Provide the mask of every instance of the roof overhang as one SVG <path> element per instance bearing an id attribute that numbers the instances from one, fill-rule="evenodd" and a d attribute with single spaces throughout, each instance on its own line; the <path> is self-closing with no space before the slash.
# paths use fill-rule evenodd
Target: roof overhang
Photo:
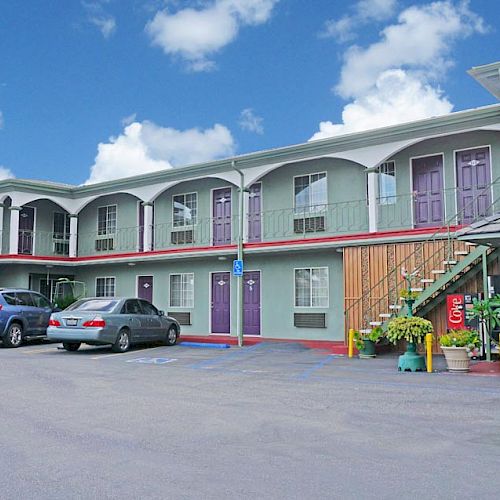
<path id="1" fill-rule="evenodd" d="M 500 100 L 500 61 L 490 64 L 474 67 L 467 71 L 476 81 L 491 93 L 495 97 Z"/>
<path id="2" fill-rule="evenodd" d="M 461 241 L 465 241 L 481 245 L 485 245 L 495 247 L 500 247 L 500 214 L 496 214 L 484 218 L 457 232 L 457 239 Z"/>

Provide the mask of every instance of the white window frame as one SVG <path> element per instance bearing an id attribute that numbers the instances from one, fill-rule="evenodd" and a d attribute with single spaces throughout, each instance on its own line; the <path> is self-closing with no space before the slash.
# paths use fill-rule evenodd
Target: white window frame
<path id="1" fill-rule="evenodd" d="M 172 230 L 176 231 L 177 230 L 184 230 L 187 228 L 191 228 L 195 227 L 198 223 L 198 192 L 194 192 L 182 193 L 172 194 Z M 174 202 L 174 198 L 178 196 L 183 196 L 184 198 L 189 195 L 195 195 L 196 199 L 196 213 L 195 220 L 194 224 L 175 225 L 175 221 L 174 217 L 175 211 Z"/>
<path id="2" fill-rule="evenodd" d="M 98 297 L 115 297 L 116 295 L 116 277 L 112 276 L 102 276 L 100 277 L 96 277 L 95 282 L 95 296 Z M 108 291 L 107 290 L 108 285 L 108 281 L 113 284 L 112 285 L 112 289 L 113 293 L 112 295 L 98 295 L 98 281 L 100 280 L 105 280 L 104 283 L 104 292 Z"/>
<path id="3" fill-rule="evenodd" d="M 308 267 L 294 268 L 293 275 L 293 283 L 294 305 L 295 308 L 304 308 L 321 309 L 325 309 L 329 308 L 329 290 L 330 286 L 329 277 L 329 270 L 328 266 L 321 266 L 317 267 Z M 326 270 L 326 277 L 327 283 L 326 290 L 325 305 L 313 305 L 313 270 Z M 296 292 L 297 291 L 296 284 L 296 275 L 297 271 L 303 271 L 305 270 L 310 272 L 309 295 L 309 305 L 298 305 L 297 300 L 298 298 Z"/>
<path id="4" fill-rule="evenodd" d="M 169 276 L 169 308 L 175 308 L 194 309 L 194 273 L 171 273 Z M 180 293 L 180 304 L 172 304 L 172 276 L 181 276 L 181 280 L 180 282 L 181 286 Z M 184 301 L 184 295 L 187 291 L 190 296 L 188 300 Z M 183 286 L 191 284 L 192 288 L 191 290 L 188 290 Z M 183 281 L 183 277 L 187 277 L 185 281 Z"/>
<path id="5" fill-rule="evenodd" d="M 378 184 L 377 203 L 380 205 L 392 205 L 396 204 L 397 199 L 396 182 L 396 163 L 393 159 L 382 163 L 377 167 L 378 179 Z M 382 175 L 390 175 L 382 171 L 387 165 L 392 164 L 392 168 L 394 175 L 392 176 L 394 179 L 394 195 L 383 194 L 381 191 L 382 187 Z"/>
<path id="6" fill-rule="evenodd" d="M 117 225 L 118 220 L 117 216 L 118 212 L 116 203 L 115 204 L 107 205 L 97 207 L 97 215 L 96 219 L 97 233 L 97 238 L 105 238 L 116 235 Z M 99 211 L 102 209 L 106 209 L 106 225 L 105 232 L 100 233 L 99 226 Z M 114 231 L 112 232 L 109 231 L 109 209 L 115 207 L 114 227 Z"/>
<path id="7" fill-rule="evenodd" d="M 293 208 L 295 217 L 298 218 L 325 212 L 328 204 L 328 173 L 325 171 L 319 171 L 321 172 L 304 173 L 306 174 L 297 175 L 293 177 L 293 189 L 292 193 L 293 197 Z M 325 203 L 316 203 L 311 199 L 308 207 L 298 208 L 296 204 L 296 195 L 295 191 L 296 185 L 296 179 L 303 177 L 309 177 L 309 185 L 311 185 L 311 177 L 315 175 L 320 175 L 324 174 L 326 183 L 326 199 Z M 314 207 L 322 207 L 319 209 Z"/>

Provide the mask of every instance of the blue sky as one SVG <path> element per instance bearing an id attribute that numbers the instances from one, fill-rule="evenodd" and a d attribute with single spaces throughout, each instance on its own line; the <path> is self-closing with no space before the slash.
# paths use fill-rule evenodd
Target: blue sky
<path id="1" fill-rule="evenodd" d="M 348 2 L 337 0 L 209 0 L 205 1 L 155 0 L 28 0 L 0 3 L 0 175 L 51 180 L 76 184 L 99 181 L 296 143 L 495 103 L 496 99 L 465 73 L 471 67 L 499 60 L 500 36 L 493 20 L 500 19 L 500 3 L 495 0 L 443 1 L 363 0 Z"/>

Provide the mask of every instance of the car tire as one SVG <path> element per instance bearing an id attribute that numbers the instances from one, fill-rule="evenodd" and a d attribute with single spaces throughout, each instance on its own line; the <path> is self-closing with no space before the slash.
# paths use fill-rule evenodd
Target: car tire
<path id="1" fill-rule="evenodd" d="M 119 333 L 115 342 L 112 346 L 112 352 L 123 353 L 129 350 L 130 344 L 130 334 L 128 330 L 122 329 Z"/>
<path id="2" fill-rule="evenodd" d="M 23 328 L 21 324 L 15 322 L 10 325 L 6 334 L 3 338 L 3 343 L 4 347 L 15 348 L 19 347 L 22 342 L 23 332 Z"/>
<path id="3" fill-rule="evenodd" d="M 76 343 L 68 343 L 64 342 L 63 344 L 63 348 L 67 351 L 74 352 L 78 350 L 80 348 L 81 344 L 80 342 Z"/>
<path id="4" fill-rule="evenodd" d="M 168 330 L 166 334 L 164 343 L 168 346 L 172 346 L 176 344 L 178 339 L 178 335 L 177 330 L 174 326 L 171 326 Z"/>

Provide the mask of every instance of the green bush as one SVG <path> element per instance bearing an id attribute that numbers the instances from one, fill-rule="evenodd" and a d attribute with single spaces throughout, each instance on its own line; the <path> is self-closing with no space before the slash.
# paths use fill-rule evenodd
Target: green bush
<path id="1" fill-rule="evenodd" d="M 426 334 L 433 333 L 433 327 L 430 321 L 420 317 L 398 317 L 391 320 L 388 325 L 386 336 L 390 342 L 394 344 L 403 339 L 409 342 L 420 343 L 424 341 Z"/>
<path id="2" fill-rule="evenodd" d="M 364 341 L 367 340 L 377 343 L 384 335 L 382 327 L 378 326 L 372 329 L 370 333 L 362 333 L 357 330 L 354 333 L 354 339 L 355 345 L 358 350 L 362 350 L 364 347 Z"/>
<path id="3" fill-rule="evenodd" d="M 442 335 L 439 339 L 440 345 L 443 347 L 467 347 L 472 349 L 480 346 L 480 341 L 479 336 L 477 331 L 473 330 L 461 330 L 450 330 L 449 334 Z"/>

